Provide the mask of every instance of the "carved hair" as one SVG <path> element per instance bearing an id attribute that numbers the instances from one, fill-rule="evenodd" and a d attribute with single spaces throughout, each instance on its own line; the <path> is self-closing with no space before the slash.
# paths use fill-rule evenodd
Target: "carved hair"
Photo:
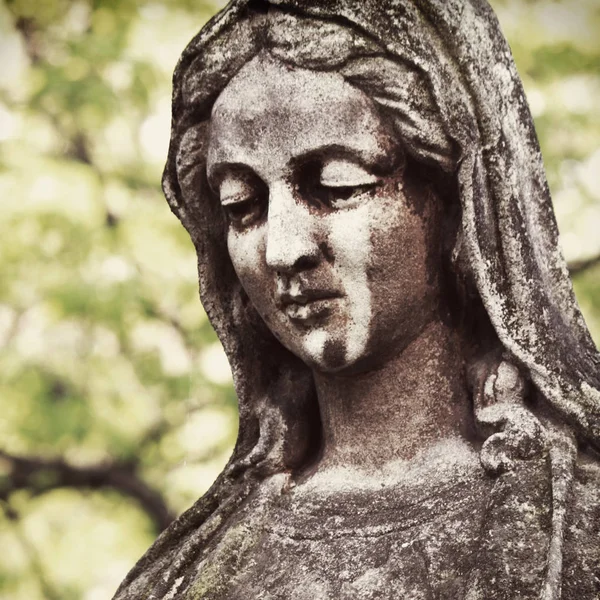
<path id="1" fill-rule="evenodd" d="M 335 1 L 285 0 L 235 0 L 192 41 L 181 58 L 174 79 L 172 139 L 162 185 L 172 209 L 190 233 L 197 250 L 202 302 L 230 360 L 240 404 L 240 432 L 232 459 L 210 491 L 178 521 L 171 535 L 158 542 L 127 579 L 132 582 L 146 567 L 158 571 L 176 559 L 182 567 L 174 568 L 154 597 L 165 596 L 176 576 L 194 559 L 221 524 L 266 475 L 304 463 L 309 449 L 317 444 L 318 412 L 310 370 L 274 339 L 249 302 L 232 268 L 225 242 L 226 225 L 220 206 L 212 197 L 206 180 L 205 157 L 211 107 L 220 93 L 245 63 L 262 51 L 300 67 L 340 72 L 351 84 L 365 91 L 391 120 L 409 156 L 453 175 L 461 208 L 452 257 L 455 274 L 467 290 L 467 299 L 484 317 L 485 338 L 469 369 L 477 421 L 488 440 L 481 451 L 484 465 L 493 472 L 509 469 L 515 460 L 546 452 L 549 446 L 561 449 L 552 465 L 567 465 L 557 474 L 552 536 L 544 599 L 558 597 L 563 507 L 575 453 L 571 432 L 582 442 L 600 448 L 600 359 L 578 309 L 557 240 L 557 231 L 536 137 L 523 92 L 509 50 L 491 10 L 480 0 Z M 526 405 L 531 399 L 539 402 L 536 412 L 551 429 L 549 434 Z M 186 550 L 172 546 L 173 536 L 186 536 Z M 568 424 L 564 434 L 556 432 L 553 423 Z"/>

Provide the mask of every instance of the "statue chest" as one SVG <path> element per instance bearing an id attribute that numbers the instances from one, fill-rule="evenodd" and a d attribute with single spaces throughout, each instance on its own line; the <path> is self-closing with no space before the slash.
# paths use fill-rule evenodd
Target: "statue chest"
<path id="1" fill-rule="evenodd" d="M 474 562 L 490 483 L 478 466 L 452 477 L 435 479 L 433 473 L 417 481 L 364 486 L 340 481 L 326 488 L 299 486 L 280 495 L 265 514 L 260 534 L 240 559 L 236 574 L 231 580 L 225 598 L 261 598 L 298 600 L 376 598 L 453 599 L 462 597 Z"/>
<path id="2" fill-rule="evenodd" d="M 402 481 L 382 481 L 377 488 L 372 481 L 360 481 L 332 476 L 292 487 L 287 476 L 280 474 L 266 481 L 229 523 L 195 569 L 197 574 L 186 598 L 210 600 L 239 600 L 256 597 L 265 600 L 351 599 L 476 600 L 538 599 L 544 584 L 552 530 L 552 492 L 547 459 L 542 458 L 521 462 L 511 471 L 492 479 L 474 462 L 441 469 L 434 467 Z M 599 598 L 600 548 L 598 542 L 600 471 L 596 465 L 582 464 L 576 471 L 563 546 L 562 593 L 563 600 L 590 600 Z"/>

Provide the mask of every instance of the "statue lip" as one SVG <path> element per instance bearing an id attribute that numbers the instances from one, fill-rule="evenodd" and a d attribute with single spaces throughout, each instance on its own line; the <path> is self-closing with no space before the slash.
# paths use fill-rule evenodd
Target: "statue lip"
<path id="1" fill-rule="evenodd" d="M 280 294 L 278 299 L 281 306 L 284 308 L 295 305 L 296 306 L 304 306 L 308 304 L 323 300 L 338 299 L 343 295 L 338 292 L 330 290 L 324 290 L 313 288 L 301 289 L 298 293 L 284 292 Z"/>
<path id="2" fill-rule="evenodd" d="M 293 321 L 304 326 L 308 326 L 316 324 L 329 316 L 333 310 L 333 303 L 342 297 L 341 293 L 331 290 L 309 289 L 304 289 L 297 293 L 284 293 L 279 296 L 279 299 L 283 312 Z"/>

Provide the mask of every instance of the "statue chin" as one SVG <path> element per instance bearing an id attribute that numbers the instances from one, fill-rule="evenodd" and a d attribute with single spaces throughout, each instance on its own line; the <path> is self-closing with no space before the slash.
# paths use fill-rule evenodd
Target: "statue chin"
<path id="1" fill-rule="evenodd" d="M 359 354 L 356 348 L 349 350 L 348 345 L 348 339 L 341 336 L 329 336 L 323 331 L 315 331 L 304 336 L 300 342 L 298 356 L 313 370 L 324 373 L 351 373 L 360 368 L 360 364 L 365 358 L 364 354 Z M 366 340 L 360 349 L 365 353 Z"/>

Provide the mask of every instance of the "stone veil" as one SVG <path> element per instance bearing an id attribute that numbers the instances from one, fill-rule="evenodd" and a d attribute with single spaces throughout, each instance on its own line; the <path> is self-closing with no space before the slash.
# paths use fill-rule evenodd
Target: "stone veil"
<path id="1" fill-rule="evenodd" d="M 367 91 L 381 107 L 401 113 L 393 123 L 409 154 L 425 165 L 437 165 L 455 187 L 457 224 L 447 256 L 460 290 L 457 301 L 479 317 L 473 328 L 477 350 L 469 370 L 474 420 L 481 437 L 481 458 L 491 483 L 475 562 L 460 596 L 440 593 L 438 597 L 477 600 L 528 598 L 584 600 L 600 595 L 600 509 L 594 499 L 600 491 L 600 357 L 577 306 L 566 264 L 558 247 L 558 232 L 537 138 L 522 85 L 496 18 L 486 0 L 232 0 L 187 46 L 175 71 L 171 143 L 162 185 L 170 207 L 188 231 L 197 251 L 201 299 L 232 366 L 240 413 L 239 437 L 230 462 L 209 491 L 161 535 L 120 586 L 115 599 L 227 598 L 227 581 L 235 570 L 235 552 L 222 563 L 210 563 L 212 589 L 202 563 L 214 552 L 225 531 L 240 520 L 250 501 L 260 511 L 274 477 L 295 472 L 312 460 L 319 443 L 319 414 L 311 371 L 272 336 L 244 293 L 227 253 L 224 217 L 207 184 L 206 149 L 211 109 L 220 92 L 245 64 L 265 48 L 280 60 L 310 69 L 341 72 L 348 80 Z M 366 59 L 382 56 L 389 59 L 411 83 L 410 94 L 373 78 L 360 67 Z"/>

